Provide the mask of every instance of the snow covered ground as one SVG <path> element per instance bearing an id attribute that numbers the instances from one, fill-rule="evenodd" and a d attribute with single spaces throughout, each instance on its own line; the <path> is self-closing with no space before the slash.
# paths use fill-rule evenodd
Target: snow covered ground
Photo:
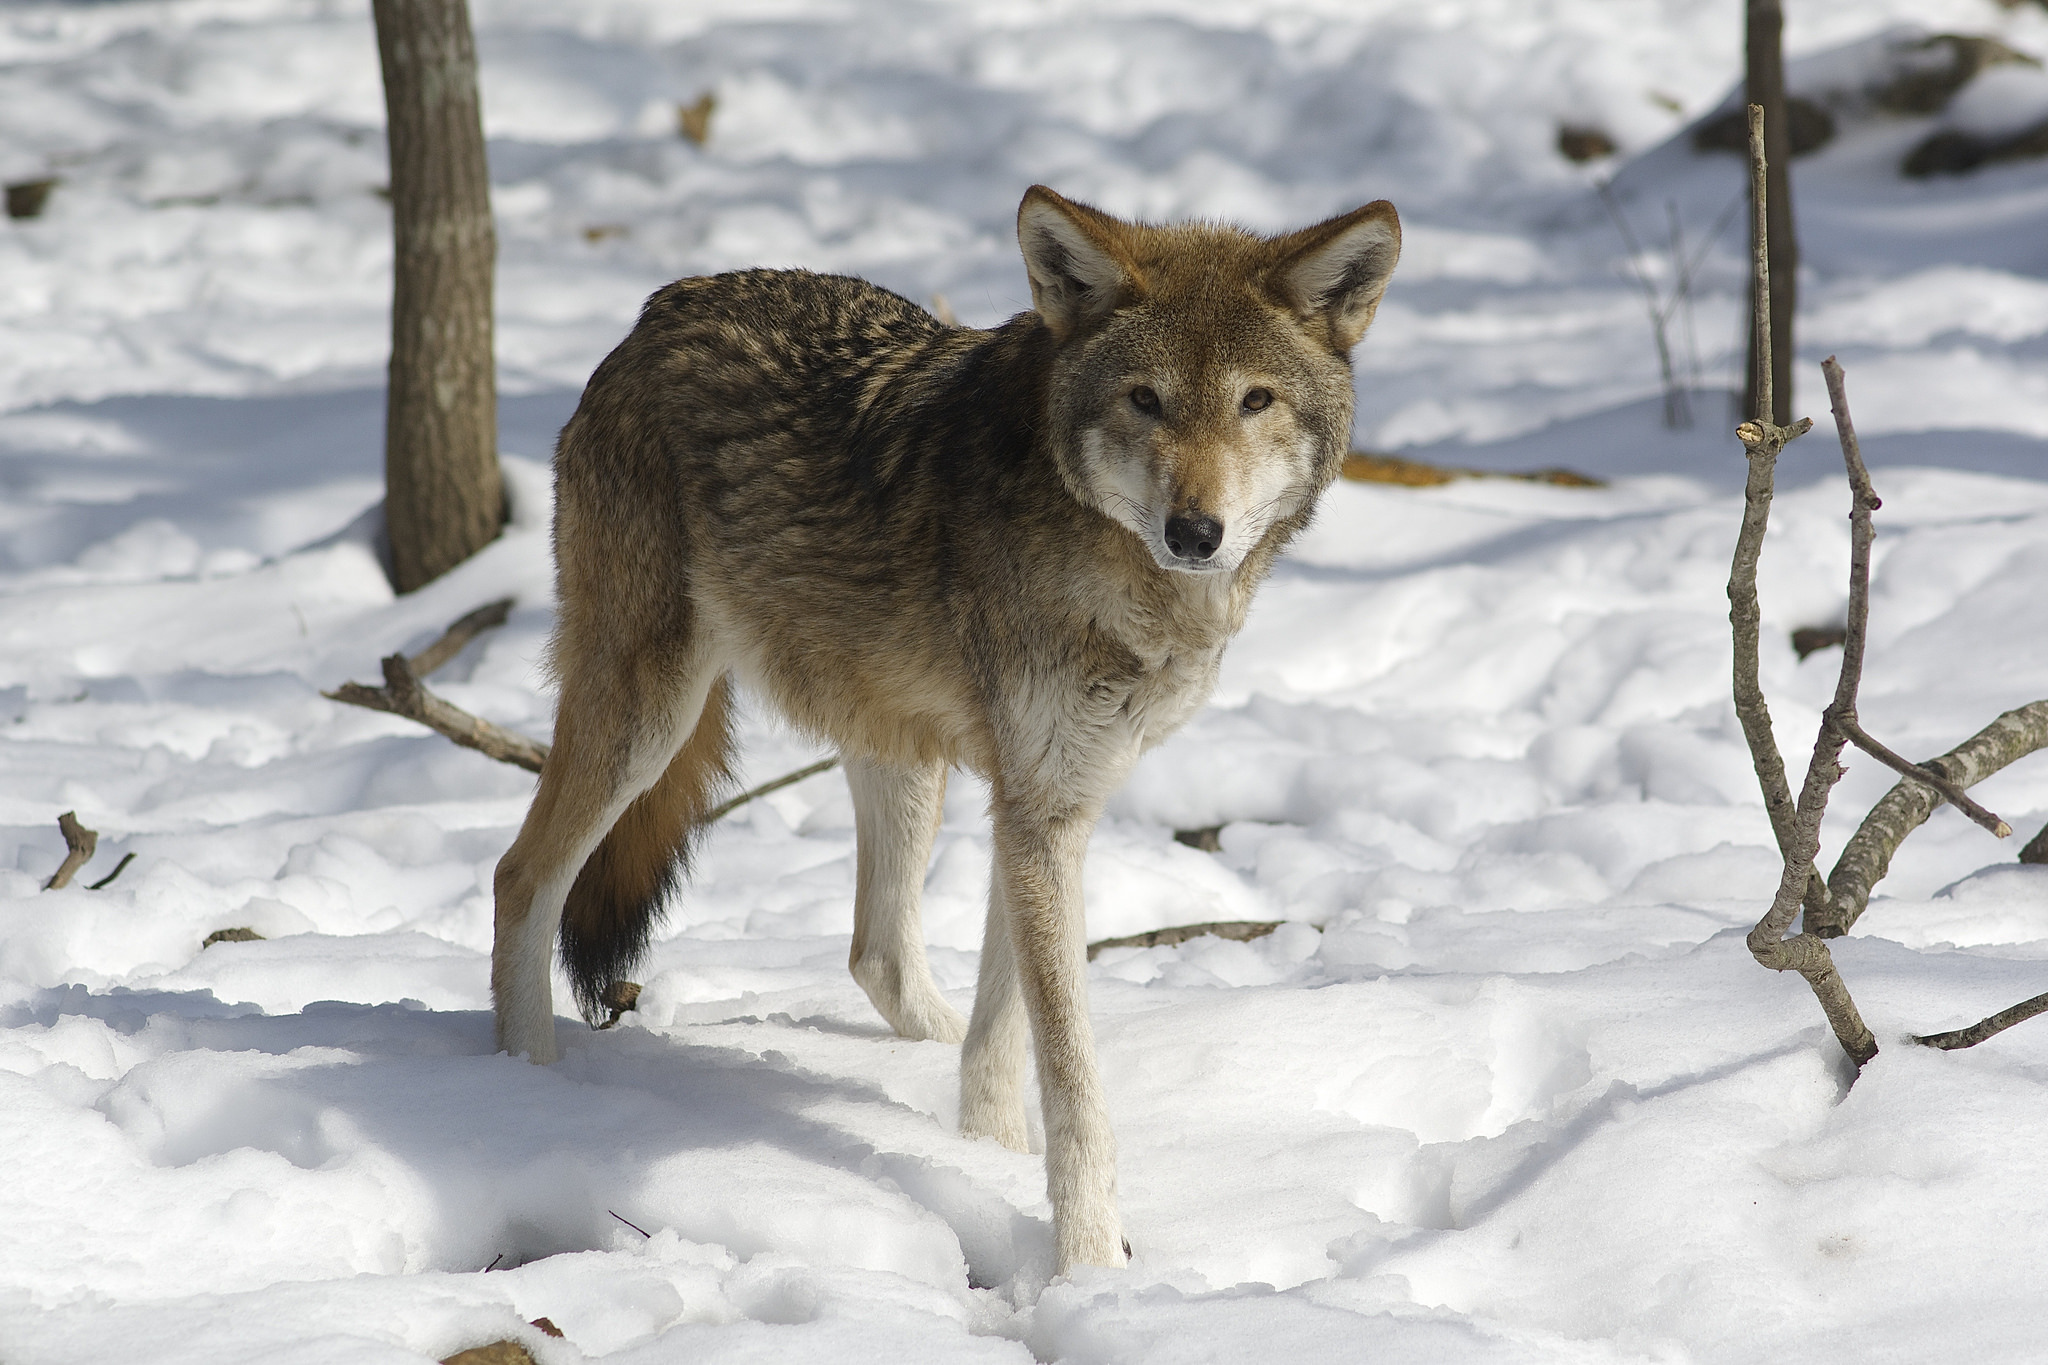
<path id="1" fill-rule="evenodd" d="M 1727 699 L 1725 578 L 1742 467 L 1723 395 L 1740 362 L 1741 225 L 1710 234 L 1741 186 L 1735 158 L 1689 151 L 1684 129 L 1728 97 L 1740 68 L 1736 11 L 1672 0 L 988 0 L 945 6 L 900 0 L 483 0 L 475 6 L 499 226 L 502 428 L 516 520 L 500 542 L 424 592 L 394 600 L 373 557 L 390 258 L 375 44 L 359 0 L 33 0 L 0 8 L 0 181 L 60 178 L 42 217 L 0 223 L 0 1358 L 40 1362 L 417 1362 L 516 1335 L 543 1361 L 2000 1361 L 2038 1358 L 2048 1221 L 2048 1024 L 1940 1055 L 1905 1036 L 1964 1023 L 2048 986 L 2048 876 L 1945 809 L 1910 841 L 1838 960 L 1884 1050 L 1853 1085 L 1805 987 L 1755 967 L 1740 940 L 1776 882 L 1767 826 Z M 1284 919 L 1268 939 L 1104 952 L 1091 977 L 1134 1264 L 1054 1282 L 1040 1162 L 956 1135 L 955 1049 L 894 1040 L 847 976 L 853 818 L 842 778 L 825 774 L 720 824 L 618 1030 L 563 1025 L 564 1062 L 543 1070 L 489 1052 L 489 874 L 525 809 L 528 776 L 320 693 L 508 591 L 519 608 L 435 679 L 453 701 L 543 737 L 552 711 L 535 665 L 550 622 L 546 452 L 582 381 L 652 288 L 679 274 L 757 263 L 853 271 L 986 324 L 1027 303 L 1009 226 L 1019 193 L 1038 180 L 1121 212 L 1292 226 L 1382 195 L 1402 208 L 1408 253 L 1359 363 L 1360 444 L 1489 468 L 1567 465 L 1616 479 L 1602 490 L 1477 480 L 1422 490 L 1344 484 L 1264 593 L 1209 710 L 1145 762 L 1096 835 L 1087 876 L 1091 938 L 1209 919 Z M 1996 66 L 1938 114 L 1882 115 L 1857 94 L 1907 22 L 2048 53 L 2048 11 L 1968 0 L 1789 0 L 1793 86 L 1836 105 L 1840 135 L 1795 170 L 1805 256 L 1799 406 L 1823 427 L 1792 450 L 1763 573 L 1764 677 L 1788 760 L 1801 767 L 1839 655 L 1796 659 L 1788 632 L 1842 614 L 1847 505 L 1814 363 L 1838 352 L 1882 496 L 1865 722 L 1901 750 L 1931 755 L 2048 687 L 2048 162 L 1906 181 L 1898 159 L 1940 127 L 2006 131 L 2048 118 L 2048 74 Z M 987 872 L 981 792 L 957 779 L 926 892 L 940 983 L 968 1007 Z M 1705 258 L 1671 334 L 1700 422 L 1664 431 L 1651 328 L 1597 181 L 1608 179 L 1653 287 L 1671 288 L 1670 220 Z M 136 859 L 110 887 L 44 892 L 68 809 L 102 835 L 82 884 Z M 2024 840 L 2048 819 L 2048 757 L 1982 786 Z M 1859 758 L 1838 791 L 1825 859 L 1890 781 Z M 763 779 L 815 754 L 756 716 L 745 761 Z M 1553 150 L 1559 122 L 1599 124 L 1622 150 L 1583 168 Z M 704 148 L 676 136 L 675 107 L 710 89 L 719 101 Z M 1170 832 L 1215 824 L 1221 853 L 1186 848 Z"/>

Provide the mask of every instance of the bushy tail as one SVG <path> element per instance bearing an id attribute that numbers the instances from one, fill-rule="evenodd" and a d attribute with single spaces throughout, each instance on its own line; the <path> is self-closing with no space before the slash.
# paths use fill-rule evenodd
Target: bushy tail
<path id="1" fill-rule="evenodd" d="M 582 868 L 567 897 L 558 933 L 561 956 L 583 1018 L 596 1025 L 611 1013 L 604 999 L 611 983 L 626 978 L 644 954 L 669 894 L 678 887 L 686 870 L 689 850 L 721 788 L 730 781 L 732 752 L 730 681 L 722 676 L 711 686 L 695 729 L 660 778 L 626 810 Z"/>

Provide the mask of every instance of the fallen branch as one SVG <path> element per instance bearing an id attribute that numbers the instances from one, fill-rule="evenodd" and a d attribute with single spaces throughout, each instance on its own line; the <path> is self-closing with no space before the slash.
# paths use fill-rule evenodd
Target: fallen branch
<path id="1" fill-rule="evenodd" d="M 1966 1028 L 1933 1035 L 1916 1036 L 1915 1041 L 1925 1045 L 1945 1050 L 1956 1050 L 1971 1047 L 2025 1020 L 2048 1010 L 2048 993 L 2044 993 L 1994 1014 Z"/>
<path id="2" fill-rule="evenodd" d="M 405 655 L 393 654 L 381 660 L 386 686 L 379 688 L 349 682 L 323 695 L 340 702 L 398 715 L 429 727 L 457 743 L 538 774 L 542 767 L 550 746 L 475 716 L 435 695 L 418 679 Z"/>
<path id="3" fill-rule="evenodd" d="M 466 614 L 426 648 L 412 657 L 395 654 L 381 660 L 386 685 L 378 688 L 350 681 L 322 694 L 332 700 L 400 716 L 430 728 L 458 744 L 538 774 L 552 747 L 470 713 L 428 690 L 420 676 L 452 659 L 477 634 L 503 623 L 514 601 L 508 597 Z M 710 824 L 752 801 L 839 765 L 836 755 L 771 780 L 735 796 L 708 811 L 699 823 Z"/>
<path id="4" fill-rule="evenodd" d="M 402 716 L 442 734 L 457 743 L 538 774 L 550 747 L 469 713 L 431 692 L 420 679 L 451 660 L 481 632 L 504 624 L 515 601 L 508 597 L 475 609 L 455 621 L 434 641 L 414 656 L 390 655 L 380 661 L 386 684 L 381 689 L 349 681 L 323 695 L 340 702 Z"/>
<path id="5" fill-rule="evenodd" d="M 1944 798 L 1923 780 L 1902 780 L 1871 809 L 1843 851 L 1829 877 L 1830 905 L 1823 915 L 1808 914 L 1805 926 L 1822 937 L 1837 937 L 1849 931 L 1866 908 L 1875 885 L 1887 874 L 1892 856 L 1910 832 L 1926 821 Z M 1956 747 L 1922 766 L 1939 772 L 1956 788 L 1972 787 L 2014 761 L 2048 745 L 2048 699 L 2010 710 Z M 2048 855 L 2048 838 L 2039 835 L 2019 854 L 2022 862 L 2040 845 L 2042 854 Z"/>
<path id="6" fill-rule="evenodd" d="M 67 855 L 45 885 L 43 890 L 60 889 L 68 886 L 75 873 L 95 855 L 98 833 L 84 827 L 78 822 L 74 811 L 67 811 L 58 817 L 58 825 L 67 845 Z"/>
<path id="7" fill-rule="evenodd" d="M 1087 957 L 1091 962 L 1104 950 L 1119 948 L 1145 948 L 1176 945 L 1199 936 L 1214 936 L 1234 941 L 1250 941 L 1269 935 L 1279 927 L 1281 921 L 1224 921 L 1169 927 L 1130 936 L 1101 940 L 1087 945 Z"/>
<path id="8" fill-rule="evenodd" d="M 1346 480 L 1416 487 L 1438 486 L 1464 479 L 1503 479 L 1568 487 L 1605 488 L 1606 481 L 1563 468 L 1554 467 L 1522 472 L 1511 472 L 1441 465 L 1373 451 L 1353 450 L 1343 458 L 1340 473 Z"/>

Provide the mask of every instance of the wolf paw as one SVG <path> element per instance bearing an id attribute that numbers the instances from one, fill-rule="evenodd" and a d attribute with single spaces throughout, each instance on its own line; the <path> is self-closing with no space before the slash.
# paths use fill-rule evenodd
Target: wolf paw
<path id="1" fill-rule="evenodd" d="M 908 972 L 885 960 L 872 958 L 852 964 L 852 975 L 867 994 L 872 1004 L 900 1037 L 911 1040 L 929 1040 L 957 1044 L 965 1038 L 968 1021 L 946 1001 L 924 971 Z"/>
<path id="2" fill-rule="evenodd" d="M 1075 1266 L 1088 1265 L 1120 1269 L 1128 1264 L 1132 1254 L 1128 1241 L 1122 1234 L 1113 1212 L 1107 1219 L 1089 1219 L 1084 1217 L 1056 1218 L 1058 1273 L 1065 1274 Z"/>
<path id="3" fill-rule="evenodd" d="M 934 992 L 930 1000 L 916 1003 L 907 1002 L 890 1022 L 899 1036 L 912 1040 L 930 1040 L 956 1045 L 964 1040 L 968 1025 L 967 1019 Z"/>
<path id="4" fill-rule="evenodd" d="M 961 1133 L 970 1138 L 993 1138 L 1007 1148 L 1021 1154 L 1029 1154 L 1028 1128 L 1021 1105 L 1000 1108 L 991 1107 L 972 1110 L 963 1109 Z"/>

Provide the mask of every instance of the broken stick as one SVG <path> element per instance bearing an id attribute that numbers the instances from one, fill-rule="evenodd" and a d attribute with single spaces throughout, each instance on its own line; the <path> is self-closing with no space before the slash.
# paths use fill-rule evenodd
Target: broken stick
<path id="1" fill-rule="evenodd" d="M 444 634 L 415 656 L 393 654 L 380 661 L 386 684 L 379 688 L 350 681 L 322 694 L 332 700 L 400 716 L 430 728 L 458 744 L 538 774 L 552 747 L 470 713 L 432 692 L 420 677 L 450 660 L 477 634 L 504 623 L 514 602 L 509 597 L 472 611 L 453 623 Z M 706 812 L 699 823 L 711 824 L 749 802 L 837 766 L 840 760 L 834 755 L 740 793 Z"/>
<path id="2" fill-rule="evenodd" d="M 76 818 L 75 811 L 67 811 L 58 817 L 58 825 L 67 845 L 67 855 L 43 889 L 61 889 L 68 886 L 74 874 L 92 858 L 96 850 L 98 833 L 83 827 Z"/>
<path id="3" fill-rule="evenodd" d="M 393 654 L 381 660 L 386 685 L 381 688 L 350 682 L 323 694 L 333 700 L 398 715 L 432 729 L 459 744 L 538 774 L 550 749 L 547 745 L 473 715 L 434 694 L 418 679 L 405 655 Z"/>

